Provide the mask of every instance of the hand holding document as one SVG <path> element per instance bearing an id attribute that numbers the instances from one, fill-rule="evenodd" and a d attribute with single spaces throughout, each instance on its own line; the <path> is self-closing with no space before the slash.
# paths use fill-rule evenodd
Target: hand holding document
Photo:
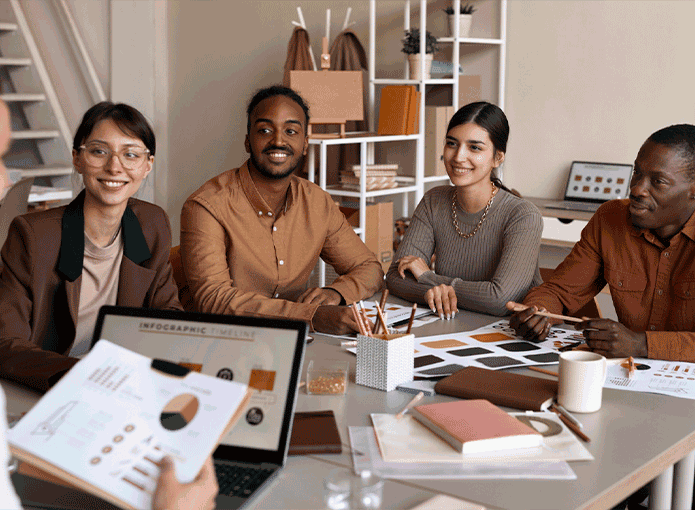
<path id="1" fill-rule="evenodd" d="M 159 474 L 159 463 L 164 454 L 174 458 L 176 475 L 180 482 L 188 483 L 194 480 L 219 440 L 243 413 L 251 393 L 246 385 L 201 374 L 162 360 L 153 360 L 101 339 L 88 355 L 73 367 L 8 433 L 10 448 L 14 456 L 75 486 L 124 508 L 151 508 L 152 496 Z"/>

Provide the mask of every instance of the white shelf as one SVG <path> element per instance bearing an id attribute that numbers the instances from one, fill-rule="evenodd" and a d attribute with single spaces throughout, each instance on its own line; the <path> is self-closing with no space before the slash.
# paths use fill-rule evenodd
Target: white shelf
<path id="1" fill-rule="evenodd" d="M 14 23 L 4 22 L 0 22 L 0 32 L 16 31 L 18 29 L 18 25 Z"/>
<path id="2" fill-rule="evenodd" d="M 9 66 L 22 67 L 31 66 L 33 61 L 29 58 L 20 58 L 4 57 L 0 57 L 0 65 L 5 66 Z"/>
<path id="3" fill-rule="evenodd" d="M 339 145 L 356 144 L 364 142 L 370 143 L 377 142 L 388 142 L 410 140 L 417 140 L 419 136 L 418 134 L 406 135 L 379 135 L 375 133 L 356 132 L 347 134 L 346 138 L 309 138 L 309 145 Z"/>
<path id="4" fill-rule="evenodd" d="M 21 172 L 21 178 L 32 177 L 51 177 L 71 175 L 73 172 L 73 167 L 65 165 L 67 166 L 40 166 L 28 168 L 12 168 L 8 167 L 8 171 L 17 171 Z"/>
<path id="5" fill-rule="evenodd" d="M 59 130 L 20 130 L 16 131 L 13 131 L 11 135 L 11 140 L 25 140 L 32 139 L 34 140 L 59 138 L 61 136 Z"/>
<path id="6" fill-rule="evenodd" d="M 391 84 L 398 85 L 410 84 L 415 85 L 419 85 L 424 82 L 420 80 L 404 79 L 398 79 L 381 78 L 372 80 L 374 84 L 385 85 Z M 451 78 L 432 78 L 424 80 L 425 85 L 448 84 L 453 84 L 454 80 Z"/>
<path id="7" fill-rule="evenodd" d="M 457 42 L 467 44 L 490 45 L 495 45 L 500 46 L 504 44 L 504 41 L 500 39 L 476 38 L 458 38 Z M 438 42 L 443 43 L 453 43 L 456 39 L 453 37 L 442 37 L 438 38 Z"/>
<path id="8" fill-rule="evenodd" d="M 435 176 L 426 176 L 423 178 L 424 182 L 431 182 L 448 181 L 449 179 L 448 175 L 439 175 Z"/>
<path id="9" fill-rule="evenodd" d="M 47 100 L 45 94 L 37 93 L 7 93 L 3 94 L 0 94 L 0 99 L 6 102 L 38 102 Z"/>
<path id="10" fill-rule="evenodd" d="M 392 188 L 380 190 L 366 191 L 364 195 L 366 198 L 391 195 L 413 192 L 417 191 L 417 186 L 413 185 L 408 186 L 399 186 Z M 359 198 L 362 194 L 358 191 L 345 189 L 339 185 L 332 185 L 325 188 L 327 192 L 332 195 L 351 197 Z"/>
<path id="11" fill-rule="evenodd" d="M 52 201 L 58 201 L 71 200 L 73 197 L 73 193 L 71 189 L 63 188 L 54 188 L 50 187 L 33 185 L 30 190 L 30 193 L 28 198 L 28 202 L 33 203 L 38 203 Z"/>

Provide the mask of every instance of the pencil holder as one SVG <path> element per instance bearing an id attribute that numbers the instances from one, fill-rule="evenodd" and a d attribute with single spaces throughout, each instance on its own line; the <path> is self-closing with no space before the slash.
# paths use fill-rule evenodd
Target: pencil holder
<path id="1" fill-rule="evenodd" d="M 388 334 L 370 337 L 361 335 L 357 335 L 356 383 L 385 391 L 390 391 L 396 389 L 397 385 L 413 380 L 414 362 L 414 334 Z"/>

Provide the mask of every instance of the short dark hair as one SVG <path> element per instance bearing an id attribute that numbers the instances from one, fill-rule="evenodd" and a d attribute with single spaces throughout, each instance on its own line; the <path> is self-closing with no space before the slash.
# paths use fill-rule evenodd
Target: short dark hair
<path id="1" fill-rule="evenodd" d="M 131 106 L 123 103 L 115 103 L 108 101 L 103 101 L 92 106 L 84 115 L 75 135 L 73 142 L 73 149 L 77 151 L 84 142 L 91 134 L 97 123 L 103 120 L 110 119 L 124 132 L 141 140 L 149 151 L 150 156 L 155 156 L 156 146 L 155 136 L 152 128 L 146 118 L 138 110 Z"/>
<path id="2" fill-rule="evenodd" d="M 250 101 L 247 108 L 247 133 L 250 132 L 251 122 L 251 115 L 260 102 L 268 98 L 279 96 L 284 96 L 290 99 L 299 105 L 302 109 L 304 111 L 306 124 L 305 125 L 305 130 L 308 126 L 310 117 L 309 108 L 305 101 L 297 92 L 290 88 L 280 85 L 275 85 L 258 90 Z"/>
<path id="3" fill-rule="evenodd" d="M 503 111 L 497 106 L 489 102 L 481 101 L 468 104 L 459 109 L 453 116 L 448 125 L 447 132 L 460 125 L 468 123 L 473 123 L 487 131 L 493 145 L 494 151 L 506 152 L 510 129 L 507 118 Z M 503 185 L 493 169 L 491 179 L 496 186 L 509 191 L 507 187 Z"/>
<path id="4" fill-rule="evenodd" d="M 690 124 L 679 124 L 666 127 L 659 130 L 652 134 L 647 140 L 657 144 L 666 146 L 677 151 L 679 155 L 685 162 L 687 166 L 688 175 L 691 180 L 695 180 L 695 126 Z"/>

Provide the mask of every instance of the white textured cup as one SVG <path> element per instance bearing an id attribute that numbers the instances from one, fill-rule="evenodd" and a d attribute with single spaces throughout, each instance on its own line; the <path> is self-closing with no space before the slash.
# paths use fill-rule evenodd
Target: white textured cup
<path id="1" fill-rule="evenodd" d="M 607 365 L 606 358 L 596 353 L 583 351 L 573 351 L 560 354 L 559 369 L 558 403 L 570 411 L 580 413 L 591 413 L 599 410 L 602 402 L 602 391 L 607 372 Z"/>

